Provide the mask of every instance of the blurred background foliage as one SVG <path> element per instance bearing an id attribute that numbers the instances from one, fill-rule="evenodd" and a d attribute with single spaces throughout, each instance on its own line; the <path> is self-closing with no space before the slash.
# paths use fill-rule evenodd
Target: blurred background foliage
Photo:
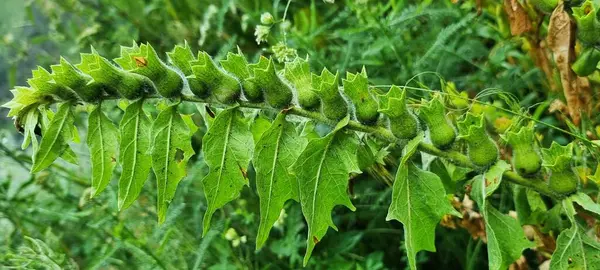
<path id="1" fill-rule="evenodd" d="M 0 102 L 10 99 L 9 89 L 24 83 L 37 64 L 47 68 L 62 56 L 76 64 L 80 52 L 89 52 L 91 46 L 109 59 L 117 57 L 121 45 L 130 45 L 133 41 L 150 43 L 163 54 L 186 40 L 194 50 L 204 50 L 218 59 L 239 48 L 253 61 L 260 55 L 273 55 L 279 62 L 309 56 L 314 73 L 325 67 L 345 73 L 367 68 L 370 82 L 383 91 L 391 84 L 412 86 L 411 96 L 416 100 L 429 95 L 427 89 L 450 88 L 458 94 L 480 100 L 493 106 L 478 105 L 500 134 L 509 126 L 514 116 L 496 108 L 528 113 L 535 119 L 593 139 L 597 138 L 598 115 L 589 110 L 580 125 L 573 124 L 564 109 L 565 98 L 560 90 L 559 72 L 551 65 L 548 73 L 532 52 L 548 32 L 548 14 L 536 13 L 535 33 L 524 36 L 511 34 L 511 20 L 504 7 L 506 1 L 328 0 L 285 1 L 245 0 L 4 0 L 0 5 Z M 197 155 L 185 180 L 180 184 L 165 225 L 157 226 L 154 181 L 148 181 L 139 200 L 127 211 L 117 212 L 116 182 L 97 198 L 89 200 L 89 152 L 83 145 L 74 145 L 80 159 L 78 166 L 62 162 L 43 173 L 29 175 L 30 153 L 19 148 L 21 138 L 8 118 L 0 118 L 0 265 L 19 268 L 83 269 L 279 269 L 300 268 L 305 245 L 306 228 L 297 205 L 286 207 L 265 248 L 254 251 L 258 214 L 258 199 L 253 187 L 246 189 L 241 199 L 227 206 L 214 217 L 220 219 L 208 235 L 201 239 L 201 222 L 206 206 L 199 180 L 207 173 L 201 156 Z M 318 246 L 308 267 L 319 269 L 404 269 L 407 260 L 402 249 L 403 234 L 400 223 L 384 221 L 392 190 L 385 185 L 394 169 L 392 161 L 386 166 L 380 166 L 352 180 L 352 199 L 358 209 L 355 213 L 338 207 L 333 215 L 340 232 L 328 234 Z M 448 269 L 487 269 L 486 254 L 477 224 L 458 226 L 450 223 L 437 229 L 437 253 L 420 252 L 418 259 L 422 268 L 444 265 Z M 567 134 L 541 124 L 537 127 L 545 145 L 552 141 L 567 142 L 573 138 Z M 543 262 L 539 255 L 526 253 L 531 268 Z M 195 134 L 195 152 L 199 152 L 204 131 Z M 596 87 L 597 70 L 590 78 L 592 88 Z M 260 18 L 266 11 L 273 17 L 271 21 Z M 78 126 L 85 126 L 81 118 Z M 511 198 L 500 198 L 504 203 Z"/>

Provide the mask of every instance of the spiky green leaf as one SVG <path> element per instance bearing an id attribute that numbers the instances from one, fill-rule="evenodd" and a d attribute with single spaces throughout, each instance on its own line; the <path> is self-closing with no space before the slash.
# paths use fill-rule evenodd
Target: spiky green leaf
<path id="1" fill-rule="evenodd" d="M 600 269 L 600 244 L 595 240 L 586 234 L 584 230 L 579 226 L 575 219 L 576 212 L 573 206 L 573 198 L 568 198 L 562 201 L 562 207 L 570 219 L 572 224 L 570 228 L 561 232 L 557 239 L 557 246 L 551 258 L 550 269 L 556 269 L 560 270 L 569 269 L 582 269 L 586 270 L 591 269 Z"/>
<path id="2" fill-rule="evenodd" d="M 356 156 L 358 141 L 355 134 L 344 133 L 341 129 L 348 124 L 349 118 L 345 117 L 336 127 L 333 131 L 324 137 L 311 140 L 292 166 L 292 170 L 298 180 L 302 210 L 308 226 L 307 248 L 303 264 L 306 265 L 316 244 L 323 238 L 329 227 L 338 230 L 331 217 L 331 212 L 336 205 L 343 205 L 354 211 L 355 209 L 349 198 L 347 193 L 349 174 L 360 172 Z"/>
<path id="3" fill-rule="evenodd" d="M 152 144 L 151 149 L 152 163 L 152 167 L 157 180 L 157 208 L 158 222 L 162 223 L 165 221 L 167 209 L 174 196 L 178 184 L 186 175 L 186 166 L 190 157 L 195 153 L 191 144 L 191 132 L 183 118 L 177 111 L 177 105 L 172 105 L 159 113 L 152 126 Z"/>
<path id="4" fill-rule="evenodd" d="M 87 139 L 87 144 L 90 150 L 90 154 L 92 170 L 92 188 L 91 197 L 95 196 L 104 190 L 111 180 L 113 170 L 117 161 L 118 145 L 119 137 L 118 130 L 113 123 L 101 110 L 101 106 L 96 106 L 89 115 L 88 120 L 89 129 Z"/>
<path id="5" fill-rule="evenodd" d="M 534 247 L 532 243 L 526 239 L 523 231 L 517 219 L 504 214 L 493 207 L 494 206 L 488 205 L 485 210 L 484 216 L 486 224 L 486 232 L 488 244 L 488 251 L 489 269 L 495 270 L 506 269 L 515 261 L 520 258 L 523 250 L 529 248 Z"/>
<path id="6" fill-rule="evenodd" d="M 119 149 L 119 162 L 122 168 L 122 172 L 119 181 L 118 190 L 118 206 L 120 210 L 128 208 L 138 197 L 149 175 L 151 166 L 151 156 L 147 153 L 149 149 L 151 141 L 151 129 L 152 125 L 151 120 L 143 110 L 143 100 L 139 100 L 127 106 L 119 126 L 121 139 Z"/>
<path id="7" fill-rule="evenodd" d="M 219 61 L 223 69 L 234 75 L 238 78 L 243 80 L 247 79 L 251 76 L 250 72 L 248 68 L 248 63 L 245 57 L 241 52 L 235 53 L 228 52 L 226 59 Z"/>
<path id="8" fill-rule="evenodd" d="M 63 103 L 59 105 L 57 113 L 53 117 L 44 133 L 38 150 L 35 154 L 33 160 L 32 173 L 38 172 L 50 166 L 57 158 L 61 156 L 68 147 L 68 142 L 73 138 L 73 128 L 74 118 L 71 109 L 71 103 Z"/>
<path id="9" fill-rule="evenodd" d="M 410 157 L 415 153 L 418 145 L 423 138 L 423 133 L 421 133 L 409 142 L 404 150 L 403 157 L 400 163 L 393 186 L 392 201 L 386 219 L 387 221 L 394 219 L 399 221 L 404 225 L 406 250 L 408 254 L 409 265 L 411 269 L 416 269 L 416 255 L 420 250 L 435 251 L 435 228 L 445 214 L 452 214 L 460 216 L 458 212 L 451 206 L 450 202 L 445 195 L 446 193 L 442 181 L 436 174 L 423 170 L 408 162 Z"/>
<path id="10" fill-rule="evenodd" d="M 483 174 L 475 177 L 473 182 L 471 194 L 479 206 L 484 217 L 488 242 L 487 249 L 490 269 L 507 269 L 509 265 L 515 261 L 520 257 L 523 250 L 532 247 L 532 243 L 526 239 L 524 233 L 518 220 L 502 213 L 490 205 L 488 205 L 487 199 L 499 186 L 502 180 L 503 173 L 511 167 L 504 161 L 500 160 L 487 171 Z"/>
<path id="11" fill-rule="evenodd" d="M 203 233 L 206 234 L 209 230 L 212 216 L 216 210 L 238 197 L 243 186 L 248 185 L 248 180 L 245 175 L 247 168 L 252 155 L 252 147 L 253 143 L 252 134 L 242 114 L 236 107 L 232 107 L 221 112 L 217 115 L 204 138 L 202 148 L 205 160 L 209 168 L 209 173 L 202 180 L 208 205 L 203 222 Z"/>
<path id="12" fill-rule="evenodd" d="M 268 238 L 270 230 L 279 217 L 280 213 L 286 201 L 292 199 L 298 201 L 298 183 L 295 177 L 290 173 L 289 168 L 296 160 L 308 142 L 306 138 L 300 137 L 295 128 L 295 125 L 285 120 L 286 114 L 280 113 L 271 125 L 262 135 L 258 141 L 254 152 L 253 165 L 256 172 L 256 186 L 260 201 L 260 225 L 259 225 L 256 245 L 257 249 L 261 248 Z"/>

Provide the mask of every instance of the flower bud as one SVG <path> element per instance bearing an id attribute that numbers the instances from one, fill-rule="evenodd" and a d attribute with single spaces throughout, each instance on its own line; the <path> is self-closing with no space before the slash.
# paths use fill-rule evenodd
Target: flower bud
<path id="1" fill-rule="evenodd" d="M 274 23 L 274 18 L 272 14 L 268 12 L 264 12 L 266 13 L 261 14 L 260 20 L 262 24 L 269 25 Z"/>

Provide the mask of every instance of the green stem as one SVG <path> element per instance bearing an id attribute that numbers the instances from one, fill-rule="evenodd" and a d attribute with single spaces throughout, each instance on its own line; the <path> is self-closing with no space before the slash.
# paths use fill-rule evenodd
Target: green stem
<path id="1" fill-rule="evenodd" d="M 544 180 L 533 178 L 525 178 L 512 171 L 507 171 L 503 174 L 503 178 L 510 182 L 527 187 L 547 196 L 558 200 L 564 196 L 558 194 L 551 190 Z M 475 169 L 477 168 L 469 159 L 467 156 L 459 152 L 451 150 L 445 151 L 441 150 L 430 144 L 422 142 L 419 145 L 419 150 L 423 152 L 443 158 L 459 166 Z M 402 143 L 402 141 L 394 136 L 389 130 L 382 126 L 372 126 L 364 125 L 356 121 L 352 120 L 348 123 L 347 128 L 353 130 L 370 134 L 382 140 L 392 143 Z M 327 118 L 319 112 L 310 111 L 294 106 L 285 110 L 290 114 L 312 119 L 332 126 L 337 124 L 335 121 Z M 247 108 L 278 110 L 261 104 L 240 101 L 238 106 Z M 185 95 L 181 97 L 183 101 L 214 104 L 214 101 L 207 99 L 200 99 L 196 97 Z M 158 96 L 151 97 L 152 98 L 163 98 Z"/>

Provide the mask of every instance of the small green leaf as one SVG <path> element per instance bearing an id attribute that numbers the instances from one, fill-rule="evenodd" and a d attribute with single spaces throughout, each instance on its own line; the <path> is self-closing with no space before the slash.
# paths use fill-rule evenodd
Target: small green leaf
<path id="1" fill-rule="evenodd" d="M 165 221 L 167 209 L 175 194 L 178 183 L 186 176 L 186 166 L 189 159 L 195 153 L 192 147 L 190 130 L 177 110 L 177 105 L 172 105 L 159 113 L 152 126 L 152 137 L 153 137 L 151 149 L 152 163 L 152 168 L 156 176 L 157 182 L 157 210 L 159 225 Z"/>
<path id="2" fill-rule="evenodd" d="M 29 145 L 31 143 L 34 152 L 37 152 L 38 146 L 38 142 L 37 138 L 35 134 L 35 130 L 37 127 L 40 114 L 37 108 L 33 108 L 26 111 L 24 117 L 20 120 L 23 127 L 23 132 L 24 138 L 21 147 L 24 151 Z"/>
<path id="3" fill-rule="evenodd" d="M 190 62 L 196 60 L 191 50 L 186 41 L 183 46 L 177 44 L 172 51 L 167 53 L 170 62 L 178 68 L 187 76 L 192 74 L 192 70 L 191 67 Z"/>
<path id="4" fill-rule="evenodd" d="M 298 194 L 298 183 L 295 177 L 290 173 L 289 168 L 296 160 L 306 145 L 308 140 L 299 136 L 293 124 L 285 120 L 286 114 L 280 113 L 272 124 L 262 135 L 258 141 L 254 152 L 253 163 L 256 173 L 256 186 L 260 201 L 260 223 L 257 237 L 256 248 L 260 249 L 266 241 L 273 225 L 278 219 L 285 202 L 291 199 L 299 201 Z"/>
<path id="5" fill-rule="evenodd" d="M 403 156 L 399 166 L 393 186 L 392 199 L 386 220 L 390 220 L 394 219 L 399 221 L 404 225 L 406 250 L 408 254 L 409 265 L 411 269 L 416 269 L 416 255 L 420 250 L 435 251 L 435 228 L 443 216 L 447 214 L 460 215 L 451 205 L 446 197 L 446 193 L 441 179 L 435 174 L 421 169 L 417 167 L 412 163 L 408 164 L 409 159 L 416 151 L 418 145 L 423 138 L 422 132 L 408 143 L 404 150 Z"/>
<path id="6" fill-rule="evenodd" d="M 248 62 L 244 56 L 241 52 L 235 53 L 228 52 L 226 60 L 220 60 L 220 63 L 223 69 L 231 73 L 241 80 L 247 80 L 251 75 L 248 69 Z M 239 47 L 238 50 L 239 52 Z"/>
<path id="7" fill-rule="evenodd" d="M 79 164 L 77 155 L 76 154 L 68 144 L 66 148 L 63 152 L 60 157 L 62 159 L 72 164 L 77 165 Z"/>
<path id="8" fill-rule="evenodd" d="M 271 123 L 269 119 L 262 114 L 257 114 L 254 118 L 250 127 L 250 129 L 253 135 L 253 138 L 254 142 L 258 142 L 264 132 L 268 130 L 271 126 Z"/>
<path id="9" fill-rule="evenodd" d="M 119 210 L 126 209 L 137 199 L 150 172 L 151 164 L 151 156 L 147 154 L 151 141 L 151 120 L 143 110 L 143 100 L 138 100 L 127 107 L 119 126 L 121 139 L 119 149 L 119 162 L 122 168 L 122 172 L 119 181 L 118 204 Z"/>
<path id="10" fill-rule="evenodd" d="M 60 156 L 61 156 L 68 147 L 68 143 L 72 138 L 72 131 L 74 119 L 71 109 L 71 103 L 63 103 L 59 105 L 57 113 L 53 117 L 43 135 L 38 151 L 36 152 L 33 160 L 32 173 L 38 172 L 48 167 Z"/>
<path id="11" fill-rule="evenodd" d="M 11 110 L 7 113 L 7 117 L 15 117 L 19 115 L 21 111 L 30 106 L 43 101 L 44 96 L 40 92 L 33 88 L 27 87 L 21 87 L 17 86 L 14 90 L 10 90 L 14 97 L 10 101 L 0 106 Z"/>
<path id="12" fill-rule="evenodd" d="M 88 122 L 89 129 L 88 130 L 87 143 L 90 150 L 90 154 L 92 170 L 92 188 L 91 197 L 95 196 L 104 190 L 111 180 L 112 173 L 117 161 L 118 144 L 119 138 L 118 130 L 107 116 L 101 111 L 101 106 L 97 106 L 89 115 Z"/>
<path id="13" fill-rule="evenodd" d="M 550 168 L 555 169 L 561 170 L 568 167 L 571 168 L 570 164 L 573 153 L 573 143 L 566 144 L 568 145 L 563 146 L 559 144 L 554 140 L 549 148 L 541 149 L 543 157 L 543 166 Z"/>
<path id="14" fill-rule="evenodd" d="M 248 184 L 248 180 L 245 175 L 252 153 L 253 138 L 243 115 L 236 107 L 232 107 L 221 112 L 217 115 L 205 136 L 203 140 L 202 150 L 204 154 L 205 161 L 209 168 L 209 172 L 202 180 L 205 194 L 208 204 L 204 217 L 203 224 L 203 235 L 209 231 L 212 216 L 216 210 L 222 207 L 227 203 L 239 197 L 241 189 Z"/>
<path id="15" fill-rule="evenodd" d="M 486 230 L 488 245 L 488 251 L 489 269 L 495 270 L 506 269 L 515 261 L 521 257 L 521 254 L 524 249 L 535 247 L 532 243 L 526 239 L 523 231 L 517 219 L 504 214 L 503 214 L 492 206 L 488 205 L 485 210 L 484 216 L 486 224 Z"/>
<path id="16" fill-rule="evenodd" d="M 600 217 L 600 204 L 595 202 L 586 194 L 582 192 L 579 192 L 569 197 L 572 201 L 578 204 L 584 209 L 592 213 L 598 217 Z"/>
<path id="17" fill-rule="evenodd" d="M 502 181 L 503 173 L 512 167 L 503 160 L 499 160 L 482 175 L 477 175 L 474 179 L 472 187 L 471 195 L 481 208 L 485 209 L 484 200 L 496 191 Z"/>
<path id="18" fill-rule="evenodd" d="M 355 208 L 347 195 L 349 173 L 360 173 L 356 154 L 358 146 L 358 140 L 355 135 L 346 133 L 340 130 L 348 124 L 349 118 L 345 117 L 332 132 L 325 137 L 311 140 L 291 168 L 297 179 L 300 189 L 300 200 L 304 216 L 308 224 L 308 232 L 307 247 L 304 262 L 306 266 L 315 246 L 327 232 L 328 227 L 338 230 L 331 217 L 331 212 L 336 205 L 344 205 L 354 212 Z"/>

